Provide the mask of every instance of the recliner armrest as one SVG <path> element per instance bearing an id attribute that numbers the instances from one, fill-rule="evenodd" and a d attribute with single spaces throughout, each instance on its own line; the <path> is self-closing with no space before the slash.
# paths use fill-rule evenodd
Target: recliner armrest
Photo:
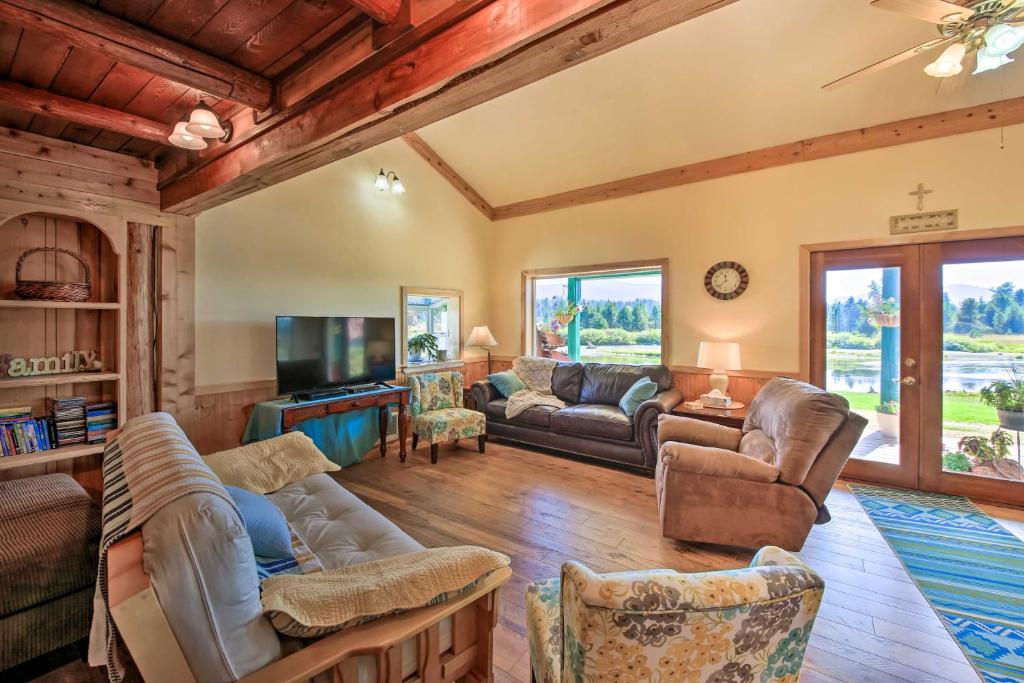
<path id="1" fill-rule="evenodd" d="M 660 416 L 668 413 L 683 400 L 683 395 L 678 389 L 672 388 L 660 392 L 648 400 L 641 403 L 633 417 L 637 439 L 640 443 L 644 459 L 644 466 L 650 469 L 655 467 L 657 460 L 658 443 L 657 438 L 657 421 Z"/>
<path id="2" fill-rule="evenodd" d="M 738 451 L 742 436 L 742 430 L 696 419 L 674 415 L 661 415 L 658 421 L 658 440 L 661 445 L 671 441 L 734 451 Z"/>
<path id="3" fill-rule="evenodd" d="M 746 480 L 754 482 L 771 483 L 778 481 L 779 471 L 775 466 L 731 450 L 670 441 L 662 444 L 659 454 L 662 467 L 677 472 Z"/>

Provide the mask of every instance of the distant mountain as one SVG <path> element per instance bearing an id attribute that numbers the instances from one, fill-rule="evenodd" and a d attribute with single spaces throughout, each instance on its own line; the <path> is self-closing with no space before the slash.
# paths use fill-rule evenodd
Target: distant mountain
<path id="1" fill-rule="evenodd" d="M 944 287 L 950 299 L 954 305 L 959 305 L 964 299 L 971 298 L 989 300 L 992 295 L 992 291 L 987 288 L 973 285 L 961 284 L 951 284 Z"/>

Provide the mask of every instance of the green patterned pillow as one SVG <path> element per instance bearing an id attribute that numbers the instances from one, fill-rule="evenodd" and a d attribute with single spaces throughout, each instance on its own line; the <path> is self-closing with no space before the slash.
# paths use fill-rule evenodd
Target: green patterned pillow
<path id="1" fill-rule="evenodd" d="M 511 370 L 495 373 L 487 376 L 487 380 L 491 382 L 500 393 L 507 398 L 517 392 L 527 388 L 526 384 Z"/>
<path id="2" fill-rule="evenodd" d="M 640 379 L 630 387 L 619 401 L 619 407 L 629 416 L 633 416 L 639 407 L 641 403 L 653 397 L 658 392 L 658 385 L 652 382 L 650 378 L 645 376 Z"/>

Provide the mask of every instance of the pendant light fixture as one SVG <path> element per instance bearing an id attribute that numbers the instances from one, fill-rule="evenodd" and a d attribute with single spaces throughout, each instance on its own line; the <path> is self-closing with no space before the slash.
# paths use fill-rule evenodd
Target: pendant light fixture
<path id="1" fill-rule="evenodd" d="M 179 121 L 175 126 L 172 134 L 168 137 L 168 141 L 173 145 L 183 149 L 196 150 L 206 149 L 209 146 L 204 138 L 192 134 L 186 129 L 187 121 Z"/>

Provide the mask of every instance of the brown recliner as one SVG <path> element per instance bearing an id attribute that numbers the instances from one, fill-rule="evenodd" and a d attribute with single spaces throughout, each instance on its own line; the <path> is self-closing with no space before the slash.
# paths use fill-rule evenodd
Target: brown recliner
<path id="1" fill-rule="evenodd" d="M 674 539 L 752 547 L 776 545 L 792 551 L 800 551 L 812 525 L 830 520 L 824 502 L 868 422 L 850 409 L 846 399 L 797 380 L 776 378 L 769 381 L 752 402 L 742 430 L 679 416 L 661 415 L 658 422 L 659 451 L 656 472 L 656 489 L 663 535 Z"/>

